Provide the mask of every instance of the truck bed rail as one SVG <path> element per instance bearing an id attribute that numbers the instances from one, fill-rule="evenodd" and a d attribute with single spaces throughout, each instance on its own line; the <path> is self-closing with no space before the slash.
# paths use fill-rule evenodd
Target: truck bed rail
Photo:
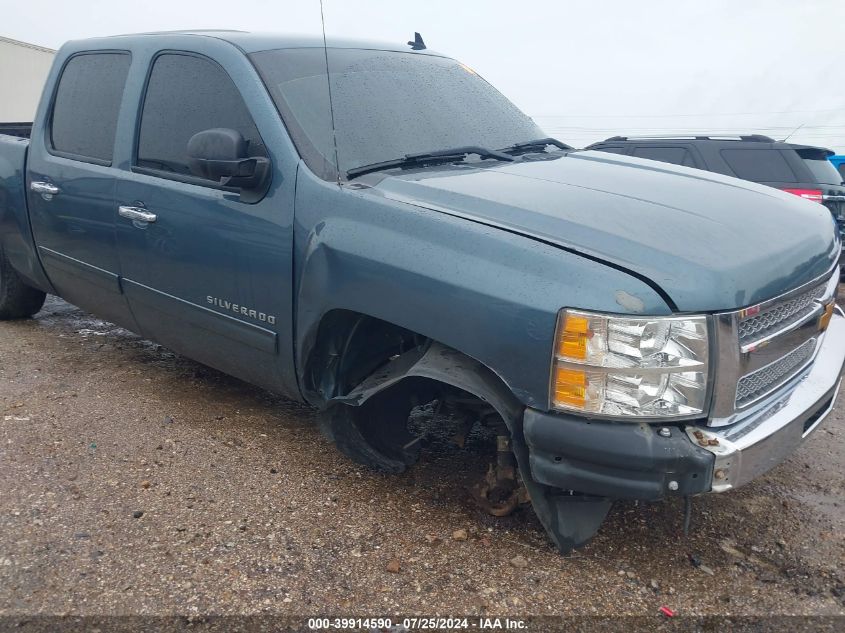
<path id="1" fill-rule="evenodd" d="M 0 134 L 4 134 L 24 138 L 30 138 L 32 126 L 32 122 L 7 122 L 9 123 L 0 122 Z"/>

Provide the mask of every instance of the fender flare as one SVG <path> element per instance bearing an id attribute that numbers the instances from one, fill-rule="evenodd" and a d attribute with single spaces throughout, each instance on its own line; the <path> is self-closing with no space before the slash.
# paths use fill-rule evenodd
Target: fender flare
<path id="1" fill-rule="evenodd" d="M 462 353 L 441 344 L 434 342 L 425 348 L 411 350 L 401 355 L 370 376 L 348 394 L 334 398 L 333 401 L 356 406 L 360 406 L 377 394 L 410 377 L 428 378 L 464 390 L 478 397 L 495 408 L 505 421 L 521 418 L 523 406 L 494 373 L 481 363 Z"/>
<path id="2" fill-rule="evenodd" d="M 552 540 L 563 554 L 587 543 L 599 528 L 612 504 L 612 499 L 584 496 L 538 483 L 532 478 L 529 459 L 529 450 L 524 438 L 523 427 L 524 406 L 508 389 L 495 373 L 478 361 L 452 348 L 433 342 L 425 349 L 415 349 L 404 353 L 370 376 L 348 394 L 334 398 L 329 402 L 356 407 L 360 406 L 376 395 L 411 377 L 426 378 L 466 391 L 492 406 L 503 419 L 511 434 L 512 445 L 524 484 L 529 494 L 535 512 Z"/>

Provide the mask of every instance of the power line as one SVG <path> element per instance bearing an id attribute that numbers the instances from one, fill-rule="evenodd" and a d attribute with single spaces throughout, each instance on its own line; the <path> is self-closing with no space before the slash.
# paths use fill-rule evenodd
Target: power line
<path id="1" fill-rule="evenodd" d="M 553 125 L 556 129 L 571 130 L 596 131 L 613 130 L 623 127 L 633 127 L 638 130 L 661 131 L 673 131 L 681 129 L 692 132 L 698 130 L 707 132 L 714 130 L 713 126 L 701 127 L 655 126 L 613 126 L 601 127 L 566 125 Z M 718 126 L 718 131 L 746 131 L 750 129 L 759 130 L 791 130 L 795 128 L 795 125 L 772 126 L 754 125 L 746 125 L 744 126 Z M 808 125 L 801 128 L 805 130 L 821 130 L 828 129 L 837 130 L 844 129 L 845 125 Z"/>
<path id="2" fill-rule="evenodd" d="M 699 114 L 687 113 L 665 114 L 577 114 L 555 115 L 534 115 L 538 117 L 551 118 L 573 117 L 592 118 L 651 118 L 674 117 L 697 117 L 720 116 L 736 116 L 759 115 L 775 114 L 812 113 L 831 112 L 842 111 L 842 108 L 829 108 L 831 109 L 808 110 L 790 110 L 780 111 L 758 112 L 720 113 L 703 113 Z"/>

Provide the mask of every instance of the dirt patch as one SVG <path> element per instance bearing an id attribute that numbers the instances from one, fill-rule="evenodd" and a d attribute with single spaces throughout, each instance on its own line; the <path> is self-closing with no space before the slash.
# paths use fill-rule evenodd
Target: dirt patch
<path id="1" fill-rule="evenodd" d="M 568 558 L 557 555 L 530 510 L 499 520 L 483 514 L 469 502 L 464 489 L 483 474 L 490 442 L 484 435 L 470 436 L 464 449 L 445 441 L 430 442 L 419 465 L 399 477 L 365 471 L 339 454 L 316 430 L 311 410 L 210 370 L 53 298 L 34 320 L 0 324 L 0 614 L 308 614 L 473 613 L 654 615 L 663 604 L 682 614 L 845 614 L 844 410 L 842 402 L 812 438 L 778 469 L 742 490 L 695 499 L 692 535 L 682 536 L 680 503 L 617 503 L 597 538 Z"/>

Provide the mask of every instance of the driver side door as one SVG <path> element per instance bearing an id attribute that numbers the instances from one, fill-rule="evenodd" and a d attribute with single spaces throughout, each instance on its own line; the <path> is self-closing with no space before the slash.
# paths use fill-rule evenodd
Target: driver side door
<path id="1" fill-rule="evenodd" d="M 292 201 L 271 192 L 258 201 L 191 172 L 187 152 L 188 140 L 198 132 L 215 128 L 229 128 L 239 131 L 247 141 L 248 155 L 266 157 L 266 149 L 242 96 L 225 70 L 212 59 L 197 54 L 167 51 L 154 57 L 141 108 L 133 166 L 119 176 L 116 186 L 117 215 L 116 232 L 124 292 L 143 335 L 189 357 L 253 383 L 272 389 L 279 387 L 279 326 L 289 321 L 282 312 L 289 308 L 291 288 L 291 234 Z"/>

